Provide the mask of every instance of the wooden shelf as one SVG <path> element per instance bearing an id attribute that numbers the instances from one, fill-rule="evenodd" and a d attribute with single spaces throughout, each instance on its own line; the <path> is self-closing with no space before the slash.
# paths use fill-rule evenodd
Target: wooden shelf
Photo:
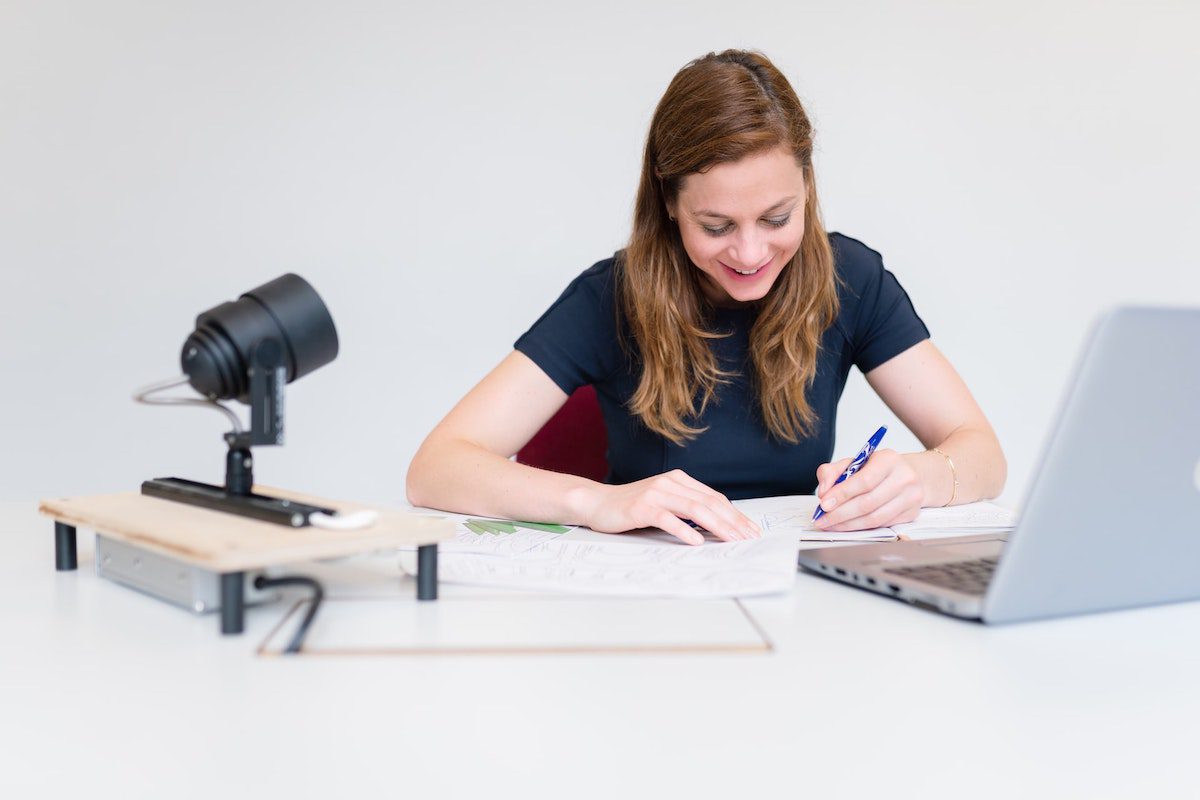
<path id="1" fill-rule="evenodd" d="M 324 558 L 334 558 L 381 549 L 434 544 L 454 537 L 454 523 L 442 518 L 416 515 L 399 510 L 374 508 L 380 515 L 376 523 L 367 528 L 349 531 L 333 531 L 314 527 L 292 528 L 131 492 L 42 500 L 38 511 L 60 523 L 90 530 L 221 574 Z M 256 493 L 330 507 L 347 513 L 373 507 L 309 496 L 271 488 L 255 487 Z"/>

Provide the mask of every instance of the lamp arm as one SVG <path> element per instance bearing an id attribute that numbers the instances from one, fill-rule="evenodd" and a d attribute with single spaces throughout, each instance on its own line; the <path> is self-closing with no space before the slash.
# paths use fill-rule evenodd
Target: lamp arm
<path id="1" fill-rule="evenodd" d="M 277 339 L 265 338 L 256 343 L 251 356 L 252 362 L 247 371 L 249 378 L 248 397 L 250 408 L 250 430 L 229 434 L 226 438 L 231 448 L 248 448 L 254 445 L 284 445 L 284 396 L 287 374 L 283 346 Z"/>

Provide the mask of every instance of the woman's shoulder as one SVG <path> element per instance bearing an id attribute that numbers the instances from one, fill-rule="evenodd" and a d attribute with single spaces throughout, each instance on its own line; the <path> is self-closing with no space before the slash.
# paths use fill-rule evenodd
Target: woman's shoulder
<path id="1" fill-rule="evenodd" d="M 622 363 L 622 353 L 619 346 L 613 298 L 615 256 L 595 263 L 573 278 L 558 298 L 513 345 L 528 356 L 568 394 L 581 385 L 601 382 L 614 373 Z"/>
<path id="2" fill-rule="evenodd" d="M 590 328 L 609 326 L 614 306 L 615 261 L 621 255 L 619 251 L 612 256 L 599 261 L 584 270 L 571 280 L 557 298 L 535 323 L 531 330 L 548 327 L 562 329 L 583 326 Z"/>
<path id="3" fill-rule="evenodd" d="M 843 301 L 852 301 L 860 297 L 873 284 L 879 281 L 884 270 L 882 255 L 859 240 L 838 232 L 830 232 L 828 238 L 834 257 L 834 263 L 839 281 L 839 293 Z"/>
<path id="4" fill-rule="evenodd" d="M 839 312 L 835 325 L 853 346 L 855 353 L 855 363 L 865 372 L 916 342 L 929 336 L 928 330 L 918 315 L 908 295 L 892 273 L 886 269 L 881 254 L 860 241 L 839 233 L 829 233 L 829 239 L 833 253 L 838 280 Z"/>
<path id="5" fill-rule="evenodd" d="M 611 304 L 614 294 L 616 280 L 617 262 L 623 251 L 618 251 L 611 256 L 596 262 L 573 278 L 561 294 L 558 303 L 563 302 L 580 293 L 589 300 L 603 304 Z"/>
<path id="6" fill-rule="evenodd" d="M 856 341 L 859 337 L 856 333 L 861 327 L 863 321 L 871 316 L 878 301 L 881 289 L 885 288 L 886 271 L 881 254 L 859 240 L 838 232 L 831 232 L 828 237 L 834 257 L 839 307 L 835 324 L 848 341 Z"/>

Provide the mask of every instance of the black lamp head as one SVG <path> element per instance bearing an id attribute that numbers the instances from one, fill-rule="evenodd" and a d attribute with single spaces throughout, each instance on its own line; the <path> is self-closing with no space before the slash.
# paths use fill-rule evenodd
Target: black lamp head
<path id="1" fill-rule="evenodd" d="M 195 331 L 185 341 L 181 354 L 181 365 L 192 386 L 203 395 L 216 400 L 236 399 L 248 403 L 249 371 L 255 349 L 275 347 L 281 349 L 288 383 L 332 361 L 338 354 L 338 338 L 332 318 L 326 306 L 309 283 L 297 275 L 288 273 L 243 294 L 236 301 L 223 303 L 197 316 Z"/>

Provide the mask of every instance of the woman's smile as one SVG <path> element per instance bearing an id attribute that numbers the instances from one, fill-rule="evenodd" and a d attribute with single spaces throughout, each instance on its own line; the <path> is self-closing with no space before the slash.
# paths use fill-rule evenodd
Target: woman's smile
<path id="1" fill-rule="evenodd" d="M 760 276 L 763 272 L 773 261 L 773 257 L 761 264 L 744 270 L 730 265 L 718 259 L 718 263 L 736 280 L 752 280 Z"/>

